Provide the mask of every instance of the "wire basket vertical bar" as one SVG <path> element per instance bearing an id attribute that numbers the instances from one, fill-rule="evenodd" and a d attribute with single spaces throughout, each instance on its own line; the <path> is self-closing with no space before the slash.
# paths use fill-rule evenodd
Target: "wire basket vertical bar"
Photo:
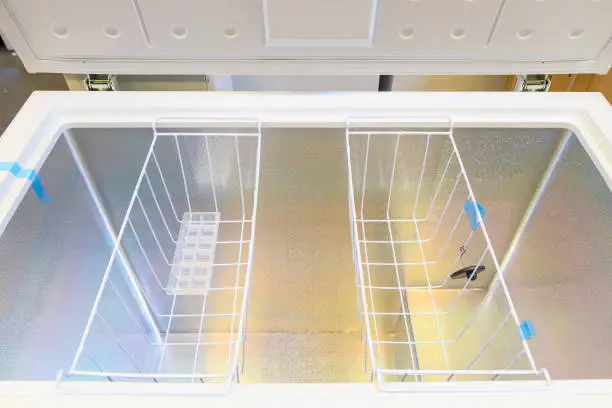
<path id="1" fill-rule="evenodd" d="M 248 293 L 251 285 L 252 277 L 252 267 L 254 252 L 254 247 L 256 227 L 256 220 L 258 204 L 261 160 L 261 134 L 262 126 L 261 121 L 257 120 L 257 142 L 256 153 L 255 174 L 253 200 L 253 212 L 251 216 L 251 231 L 245 282 L 245 295 L 243 296 L 240 314 L 240 319 L 238 325 L 238 331 L 237 340 L 234 346 L 234 355 L 232 367 L 238 367 L 238 358 L 245 329 L 246 310 L 248 305 Z M 228 387 L 231 387 L 233 374 L 228 377 Z M 243 223 L 246 221 L 243 218 Z"/>
<path id="2" fill-rule="evenodd" d="M 394 242 L 392 228 L 390 220 L 390 216 L 391 200 L 394 183 L 396 168 L 399 145 L 401 135 L 397 135 L 395 144 L 392 169 L 391 174 L 386 212 L 388 229 L 391 246 L 395 272 L 395 277 L 397 282 L 398 292 L 401 304 L 402 316 L 404 327 L 408 341 L 412 341 L 410 331 L 407 312 L 407 305 L 405 305 L 404 296 L 400 286 L 401 286 L 401 282 L 396 250 Z M 412 368 L 417 368 L 417 363 L 415 357 L 415 352 L 412 345 L 409 345 L 408 347 L 412 364 Z M 417 377 L 417 381 L 421 381 L 420 377 Z"/>
<path id="3" fill-rule="evenodd" d="M 350 129 L 348 122 L 345 129 L 345 139 L 347 152 L 348 172 L 349 196 L 350 196 L 349 205 L 350 223 L 351 221 L 353 247 L 356 254 L 357 264 L 361 293 L 361 304 L 362 304 L 366 330 L 366 343 L 372 364 L 372 374 L 374 375 L 377 369 L 377 360 L 375 356 L 374 348 L 372 342 L 372 333 L 369 318 L 369 311 L 366 293 L 363 268 L 361 260 L 361 248 L 360 248 L 355 199 L 355 194 L 353 184 L 353 172 L 351 160 Z"/>

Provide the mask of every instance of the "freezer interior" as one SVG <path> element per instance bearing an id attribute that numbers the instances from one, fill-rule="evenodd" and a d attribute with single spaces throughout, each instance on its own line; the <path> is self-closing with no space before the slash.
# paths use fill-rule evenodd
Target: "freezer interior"
<path id="1" fill-rule="evenodd" d="M 38 174 L 50 201 L 44 204 L 30 188 L 0 239 L 0 380 L 54 380 L 62 369 L 62 381 L 198 382 L 223 388 L 234 382 L 376 382 L 380 385 L 436 381 L 483 381 L 612 378 L 612 193 L 576 135 L 565 129 L 368 127 L 336 128 L 278 128 L 243 122 L 182 127 L 72 128 L 60 136 Z"/>

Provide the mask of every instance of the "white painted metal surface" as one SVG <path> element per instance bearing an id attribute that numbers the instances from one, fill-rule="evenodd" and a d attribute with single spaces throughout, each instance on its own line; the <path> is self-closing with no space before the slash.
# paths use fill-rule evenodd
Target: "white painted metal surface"
<path id="1" fill-rule="evenodd" d="M 609 407 L 612 400 L 612 383 L 608 381 L 560 381 L 554 383 L 547 392 L 539 392 L 527 387 L 521 391 L 508 392 L 508 387 L 500 383 L 483 383 L 489 390 L 478 394 L 460 392 L 461 383 L 435 384 L 414 384 L 427 391 L 410 394 L 379 393 L 368 384 L 241 384 L 229 397 L 205 399 L 205 403 L 213 407 L 242 407 L 246 405 L 264 405 L 270 407 L 302 407 L 347 405 L 353 407 L 382 407 L 429 406 L 494 407 L 506 408 L 555 406 L 568 408 L 578 406 Z M 134 384 L 100 383 L 96 385 L 98 395 L 94 397 L 78 393 L 79 387 L 69 392 L 58 392 L 52 382 L 24 382 L 0 382 L 0 403 L 4 406 L 36 407 L 45 406 L 58 406 L 69 408 L 86 406 L 91 407 L 132 407 L 135 402 L 152 407 L 163 407 L 177 404 L 177 399 L 167 391 L 180 389 L 186 395 L 198 388 L 198 384 L 171 385 L 167 384 Z M 204 403 L 201 397 L 194 396 L 190 397 L 184 396 L 178 400 L 182 407 L 200 407 Z M 120 395 L 124 389 L 138 389 L 140 396 Z M 152 389 L 162 388 L 166 395 L 153 394 Z M 502 392 L 490 392 L 496 387 Z"/>
<path id="2" fill-rule="evenodd" d="M 380 0 L 181 0 L 170 2 L 159 0 L 113 0 L 101 4 L 93 0 L 78 1 L 2 0 L 0 4 L 0 26 L 30 72 L 168 74 L 334 73 L 338 74 L 361 73 L 513 73 L 606 72 L 612 62 L 612 28 L 609 23 L 612 7 L 609 1 L 577 0 L 430 0 L 426 1 Z"/>

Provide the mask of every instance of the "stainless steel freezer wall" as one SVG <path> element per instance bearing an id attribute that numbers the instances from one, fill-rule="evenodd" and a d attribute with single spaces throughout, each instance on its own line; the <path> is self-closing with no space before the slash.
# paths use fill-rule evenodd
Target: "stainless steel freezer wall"
<path id="1" fill-rule="evenodd" d="M 73 357 L 113 246 L 103 232 L 99 217 L 65 141 L 60 138 L 40 172 L 45 187 L 51 198 L 50 206 L 40 203 L 33 191 L 29 191 L 0 240 L 0 340 L 0 379 L 53 379 L 60 368 L 65 368 Z M 110 130 L 94 131 L 94 138 L 78 138 L 103 194 L 112 218 L 119 222 L 127 205 L 131 191 L 146 154 L 145 146 L 151 142 L 151 131 L 124 130 L 120 133 Z"/>
<path id="2" fill-rule="evenodd" d="M 595 379 L 612 377 L 612 194 L 607 185 L 576 138 L 572 137 L 563 156 L 518 244 L 505 276 L 517 309 L 521 316 L 534 322 L 537 334 L 530 342 L 531 349 L 541 366 L 548 368 L 554 379 Z"/>

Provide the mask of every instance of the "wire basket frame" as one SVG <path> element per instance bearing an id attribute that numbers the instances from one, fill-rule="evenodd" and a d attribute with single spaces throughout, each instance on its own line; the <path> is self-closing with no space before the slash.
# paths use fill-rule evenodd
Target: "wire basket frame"
<path id="1" fill-rule="evenodd" d="M 542 379 L 550 381 L 546 371 L 537 368 L 526 339 L 520 332 L 521 323 L 511 299 L 485 225 L 486 212 L 477 201 L 458 149 L 449 121 L 418 121 L 377 118 L 351 120 L 346 126 L 346 135 L 349 187 L 349 206 L 359 312 L 361 316 L 362 339 L 365 346 L 365 368 L 382 391 L 399 391 L 413 389 L 410 382 L 488 381 Z"/>
<path id="2" fill-rule="evenodd" d="M 215 394 L 228 392 L 234 381 L 238 381 L 244 365 L 247 318 L 254 246 L 261 149 L 261 124 L 259 120 L 243 119 L 228 120 L 181 118 L 165 118 L 154 121 L 151 142 L 137 180 L 86 326 L 71 366 L 61 379 L 151 382 L 204 383 L 198 393 Z M 144 306 L 136 300 L 144 297 Z"/>

